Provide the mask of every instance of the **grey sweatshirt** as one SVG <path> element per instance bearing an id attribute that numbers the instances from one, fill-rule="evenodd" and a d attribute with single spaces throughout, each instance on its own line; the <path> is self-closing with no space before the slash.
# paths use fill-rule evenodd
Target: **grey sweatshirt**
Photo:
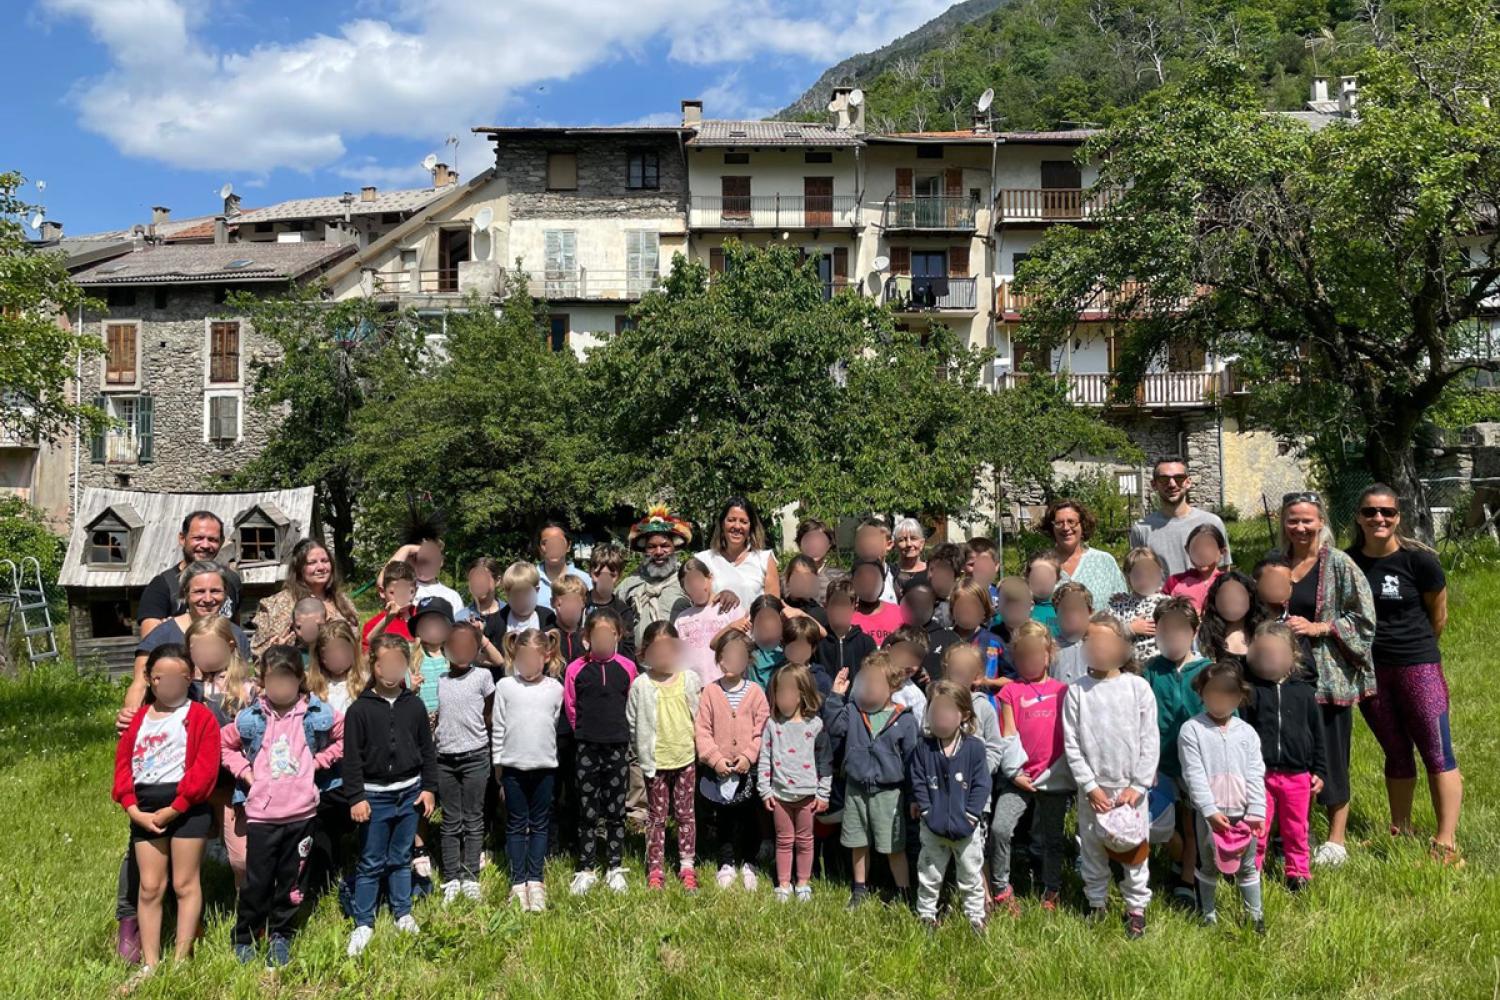
<path id="1" fill-rule="evenodd" d="M 527 683 L 515 676 L 506 676 L 496 683 L 491 722 L 492 764 L 520 770 L 538 770 L 558 767 L 556 723 L 562 710 L 563 686 L 556 678 L 544 676 L 534 683 Z"/>
<path id="2" fill-rule="evenodd" d="M 1004 737 L 995 707 L 988 696 L 976 693 L 973 700 L 977 734 L 984 743 L 987 766 L 992 774 L 998 773 L 1003 780 L 1009 781 L 1022 770 L 1027 760 L 1026 755 L 1018 736 Z"/>
<path id="3" fill-rule="evenodd" d="M 1179 732 L 1178 749 L 1183 774 L 1194 808 L 1206 818 L 1219 812 L 1230 818 L 1264 819 L 1266 814 L 1265 769 L 1260 738 L 1256 729 L 1242 719 L 1231 717 L 1226 726 L 1220 726 L 1205 711 L 1189 719 Z"/>
<path id="4" fill-rule="evenodd" d="M 763 799 L 772 797 L 784 801 L 795 801 L 811 795 L 826 802 L 830 796 L 832 776 L 832 752 L 828 734 L 817 717 L 801 721 L 779 721 L 774 712 L 763 729 L 762 747 L 758 762 L 759 793 Z"/>
<path id="5" fill-rule="evenodd" d="M 1082 641 L 1075 641 L 1070 644 L 1059 648 L 1056 652 L 1049 668 L 1049 676 L 1065 684 L 1071 685 L 1088 674 L 1088 665 L 1084 655 L 1084 645 Z"/>
<path id="6" fill-rule="evenodd" d="M 1105 680 L 1089 674 L 1067 687 L 1064 705 L 1064 756 L 1081 793 L 1086 795 L 1099 786 L 1116 792 L 1129 786 L 1144 796 L 1154 781 L 1159 757 L 1159 737 L 1154 696 L 1147 682 L 1136 674 L 1122 673 Z"/>

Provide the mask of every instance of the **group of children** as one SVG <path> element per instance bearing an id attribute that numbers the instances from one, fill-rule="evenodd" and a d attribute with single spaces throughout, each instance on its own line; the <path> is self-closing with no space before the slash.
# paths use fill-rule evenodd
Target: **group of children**
<path id="1" fill-rule="evenodd" d="M 233 942 L 239 959 L 286 963 L 301 903 L 342 880 L 354 957 L 369 944 L 382 898 L 401 933 L 418 934 L 412 893 L 429 878 L 434 824 L 443 900 L 479 899 L 486 832 L 503 805 L 502 844 L 515 904 L 529 912 L 547 907 L 543 867 L 549 853 L 576 852 L 570 893 L 627 889 L 626 818 L 643 815 L 647 888 L 666 886 L 668 825 L 675 826 L 676 879 L 688 893 L 698 890 L 698 817 L 715 830 L 718 888 L 756 890 L 758 858 L 773 857 L 775 898 L 809 900 L 814 870 L 849 877 L 851 907 L 870 899 L 881 879 L 932 924 L 951 861 L 959 910 L 979 930 L 990 913 L 1020 913 L 1012 869 L 1032 868 L 1042 910 L 1060 906 L 1068 810 L 1076 810 L 1078 866 L 1091 919 L 1105 915 L 1112 869 L 1118 873 L 1128 935 L 1144 934 L 1150 843 L 1170 840 L 1176 880 L 1171 896 L 1214 923 L 1219 876 L 1235 878 L 1250 922 L 1263 929 L 1260 872 L 1275 823 L 1289 888 L 1307 885 L 1309 803 L 1325 772 L 1317 705 L 1300 672 L 1305 653 L 1283 623 L 1287 566 L 1271 558 L 1250 577 L 1218 567 L 1226 548 L 1217 530 L 1200 528 L 1187 543 L 1193 569 L 1166 580 L 1150 549 L 1132 549 L 1124 564 L 1131 589 L 1102 608 L 1047 555 L 1030 559 L 1023 577 L 998 580 L 992 552 L 941 553 L 891 601 L 891 573 L 882 559 L 860 558 L 819 597 L 819 568 L 800 556 L 786 566 L 782 597 L 760 596 L 747 608 L 723 608 L 706 564 L 690 558 L 678 570 L 686 603 L 638 633 L 611 595 L 621 553 L 602 551 L 603 588 L 569 577 L 553 584 L 551 609 L 538 606 L 536 567 L 477 560 L 467 576 L 474 604 L 457 612 L 444 596 L 416 597 L 418 582 L 406 562 L 387 564 L 380 579 L 385 608 L 357 634 L 343 621 L 297 623 L 298 644 L 270 646 L 251 671 L 222 619 L 202 619 L 147 660 L 151 697 L 121 736 L 113 792 L 130 819 L 143 975 L 161 959 L 162 902 L 169 884 L 177 897 L 177 956 L 188 955 L 202 904 L 197 872 L 208 839 L 222 840 L 240 892 Z"/>

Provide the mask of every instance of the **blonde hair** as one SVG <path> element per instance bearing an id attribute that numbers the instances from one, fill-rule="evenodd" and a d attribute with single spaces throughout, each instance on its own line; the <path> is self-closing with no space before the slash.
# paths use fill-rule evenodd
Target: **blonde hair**
<path id="1" fill-rule="evenodd" d="M 970 643 L 959 642 L 949 645 L 944 652 L 941 660 L 944 677 L 950 676 L 959 660 L 966 660 L 971 661 L 975 670 L 974 678 L 976 682 L 983 674 L 983 658 L 977 646 Z"/>
<path id="2" fill-rule="evenodd" d="M 230 621 L 220 615 L 210 615 L 193 620 L 184 634 L 182 645 L 190 666 L 197 669 L 191 660 L 191 644 L 193 639 L 209 633 L 224 642 L 230 651 L 230 657 L 224 672 L 224 688 L 223 709 L 226 714 L 233 715 L 253 701 L 256 688 L 255 680 L 256 674 L 253 664 L 242 656 L 238 640 Z"/>
<path id="3" fill-rule="evenodd" d="M 505 570 L 501 579 L 500 591 L 508 594 L 512 589 L 520 587 L 538 588 L 540 583 L 540 574 L 535 565 L 529 562 L 517 561 L 509 565 Z"/>
<path id="4" fill-rule="evenodd" d="M 351 648 L 354 655 L 350 668 L 342 679 L 351 694 L 356 696 L 365 689 L 370 675 L 366 654 L 362 651 L 360 641 L 350 624 L 340 619 L 335 619 L 322 625 L 310 651 L 307 672 L 307 686 L 310 692 L 323 699 L 328 697 L 330 679 L 321 668 L 326 648 L 334 642 L 346 642 Z"/>
<path id="5" fill-rule="evenodd" d="M 959 712 L 961 717 L 959 733 L 972 734 L 976 731 L 977 723 L 973 705 L 973 698 L 969 690 L 951 680 L 945 679 L 935 683 L 926 703 L 929 719 L 933 704 L 940 698 L 950 701 Z"/>
<path id="6" fill-rule="evenodd" d="M 993 616 L 994 611 L 988 587 L 966 576 L 958 582 L 951 591 L 948 599 L 950 611 L 960 598 L 967 597 L 976 600 L 980 605 L 982 612 L 980 626 L 984 627 L 989 623 Z"/>
<path id="7" fill-rule="evenodd" d="M 1143 562 L 1148 561 L 1154 564 L 1161 573 L 1165 574 L 1165 569 L 1160 558 L 1150 547 L 1140 546 L 1130 549 L 1123 561 L 1124 573 L 1128 576 L 1136 566 Z"/>
<path id="8" fill-rule="evenodd" d="M 542 653 L 544 675 L 556 678 L 560 677 L 565 667 L 560 652 L 560 636 L 555 630 L 544 632 L 538 629 L 528 629 L 509 633 L 502 639 L 502 650 L 505 661 L 505 672 L 507 676 L 514 675 L 515 650 L 522 647 L 539 649 Z"/>
<path id="9" fill-rule="evenodd" d="M 1050 652 L 1055 643 L 1050 628 L 1041 622 L 1034 620 L 1029 620 L 1019 624 L 1012 630 L 1010 646 L 1014 649 L 1035 643 L 1041 645 Z"/>
<path id="10" fill-rule="evenodd" d="M 553 600 L 560 596 L 569 595 L 578 596 L 586 599 L 590 589 L 586 583 L 577 577 L 566 573 L 562 579 L 553 585 Z"/>
<path id="11" fill-rule="evenodd" d="M 1101 612 L 1091 615 L 1087 627 L 1105 627 L 1121 641 L 1126 652 L 1126 657 L 1119 669 L 1124 673 L 1139 673 L 1140 668 L 1134 652 L 1135 648 L 1134 638 L 1128 632 L 1125 624 L 1108 612 Z"/>
<path id="12" fill-rule="evenodd" d="M 877 670 L 881 672 L 889 688 L 893 691 L 899 688 L 905 683 L 907 676 L 905 670 L 888 651 L 883 649 L 869 655 L 862 662 L 860 668 L 861 673 L 867 670 Z"/>

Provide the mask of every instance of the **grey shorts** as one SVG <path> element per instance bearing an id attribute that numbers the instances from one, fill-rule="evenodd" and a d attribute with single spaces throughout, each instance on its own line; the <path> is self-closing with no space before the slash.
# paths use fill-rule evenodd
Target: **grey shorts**
<path id="1" fill-rule="evenodd" d="M 893 854 L 905 851 L 905 823 L 901 814 L 901 791 L 900 787 L 866 789 L 851 785 L 847 788 L 840 839 L 840 843 L 845 847 L 853 848 L 870 846 L 879 854 Z"/>

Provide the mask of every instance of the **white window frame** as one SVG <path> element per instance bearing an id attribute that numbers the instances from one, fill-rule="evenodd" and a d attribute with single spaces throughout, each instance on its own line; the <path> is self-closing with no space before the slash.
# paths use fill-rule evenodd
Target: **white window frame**
<path id="1" fill-rule="evenodd" d="M 203 376 L 205 389 L 213 391 L 235 389 L 243 389 L 244 383 L 246 334 L 245 323 L 241 317 L 227 316 L 209 316 L 204 319 L 203 338 L 204 347 L 203 364 Z M 232 323 L 238 326 L 239 334 L 236 378 L 231 382 L 215 382 L 211 381 L 213 342 L 213 323 Z"/>
<path id="2" fill-rule="evenodd" d="M 216 386 L 205 390 L 203 396 L 202 419 L 202 443 L 226 445 L 242 443 L 244 436 L 245 407 L 243 390 Z M 215 398 L 232 398 L 236 400 L 237 411 L 236 436 L 234 440 L 211 438 L 211 400 Z"/>
<path id="3" fill-rule="evenodd" d="M 104 393 L 140 394 L 142 385 L 143 351 L 143 322 L 138 318 L 111 318 L 101 321 L 99 332 L 101 342 L 105 348 L 105 354 L 101 359 L 99 374 L 100 391 Z M 112 383 L 108 381 L 108 329 L 112 326 L 132 326 L 135 330 L 135 381 L 128 383 Z"/>

